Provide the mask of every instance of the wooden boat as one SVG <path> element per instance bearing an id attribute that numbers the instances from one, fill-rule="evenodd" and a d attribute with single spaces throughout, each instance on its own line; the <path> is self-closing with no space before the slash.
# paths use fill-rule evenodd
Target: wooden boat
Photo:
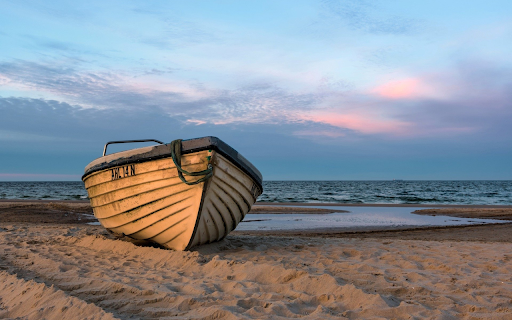
<path id="1" fill-rule="evenodd" d="M 235 150 L 221 140 L 215 137 L 205 137 L 189 140 L 176 140 L 167 144 L 154 140 L 111 141 L 105 145 L 103 156 L 87 164 L 83 178 L 95 216 L 106 229 L 114 233 L 128 236 L 132 238 L 150 240 L 170 249 L 187 250 L 195 246 L 220 240 L 235 228 L 245 216 L 262 191 L 262 175 L 251 163 Z M 142 142 L 155 141 L 161 145 L 146 147 L 105 155 L 107 146 L 114 143 Z"/>

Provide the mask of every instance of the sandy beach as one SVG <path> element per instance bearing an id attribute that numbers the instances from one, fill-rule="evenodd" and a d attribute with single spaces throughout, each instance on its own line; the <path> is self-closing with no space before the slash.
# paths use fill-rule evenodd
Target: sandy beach
<path id="1" fill-rule="evenodd" d="M 88 202 L 1 201 L 0 209 L 0 318 L 45 319 L 345 319 L 512 319 L 512 223 L 467 226 L 382 230 L 330 230 L 310 232 L 234 232 L 220 242 L 196 248 L 189 252 L 175 252 L 125 238 L 117 239 L 100 226 L 88 225 L 93 220 Z M 419 213 L 475 218 L 491 217 L 512 221 L 511 208 L 448 207 Z M 295 213 L 304 209 L 272 209 L 275 205 L 257 206 L 255 212 Z"/>

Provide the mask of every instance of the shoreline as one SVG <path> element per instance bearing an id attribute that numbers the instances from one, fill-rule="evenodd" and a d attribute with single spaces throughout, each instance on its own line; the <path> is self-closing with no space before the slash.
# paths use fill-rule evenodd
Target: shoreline
<path id="1" fill-rule="evenodd" d="M 265 236 L 307 238 L 389 238 L 433 240 L 440 239 L 447 239 L 457 241 L 469 241 L 512 242 L 512 206 L 485 206 L 481 205 L 465 206 L 461 205 L 423 206 L 406 204 L 400 205 L 381 205 L 377 204 L 365 205 L 359 204 L 345 205 L 298 203 L 256 203 L 253 207 L 257 212 L 249 214 L 256 218 L 260 213 L 283 214 L 329 214 L 333 212 L 343 212 L 343 210 L 329 210 L 328 207 L 341 206 L 345 207 L 428 208 L 439 208 L 437 209 L 422 209 L 412 214 L 436 215 L 475 219 L 499 219 L 511 222 L 495 223 L 478 223 L 470 225 L 428 226 L 417 225 L 405 226 L 356 226 L 284 230 L 234 230 L 229 235 L 242 236 Z M 104 227 L 88 224 L 97 221 L 94 217 L 88 201 L 68 200 L 29 200 L 19 199 L 15 201 L 0 201 L 0 225 L 52 226 L 59 227 L 67 226 L 96 227 Z M 496 217 L 496 210 L 507 212 Z M 306 208 L 324 206 L 325 209 Z M 133 240 L 125 237 L 128 242 Z"/>
<path id="2" fill-rule="evenodd" d="M 287 202 L 257 202 L 253 205 L 258 206 L 258 205 L 265 206 L 335 206 L 358 207 L 409 207 L 432 208 L 512 208 L 512 205 L 482 205 L 448 204 L 386 204 L 388 203 L 380 204 L 373 204 L 351 203 L 309 203 Z"/>
<path id="3" fill-rule="evenodd" d="M 304 207 L 313 206 L 335 206 L 358 207 L 409 207 L 432 208 L 512 208 L 512 205 L 483 205 L 461 204 L 414 204 L 410 203 L 402 204 L 376 203 L 334 203 L 330 202 L 326 203 L 317 203 L 295 202 L 257 202 L 252 206 L 306 206 Z M 18 202 L 23 203 L 23 202 L 46 203 L 58 202 L 71 203 L 89 203 L 89 200 L 66 200 L 26 199 L 0 199 L 0 203 L 5 202 Z"/>
<path id="4" fill-rule="evenodd" d="M 397 227 L 331 228 L 300 230 L 280 230 L 234 231 L 230 234 L 237 235 L 269 236 L 280 237 L 309 238 L 342 239 L 367 239 L 414 240 L 444 242 L 445 241 L 495 243 L 493 242 L 512 243 L 512 221 L 506 223 L 445 226 L 431 226 Z"/>

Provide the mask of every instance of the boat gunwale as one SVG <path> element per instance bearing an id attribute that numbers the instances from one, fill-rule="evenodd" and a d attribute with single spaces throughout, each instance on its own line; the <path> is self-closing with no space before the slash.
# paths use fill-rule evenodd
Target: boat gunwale
<path id="1" fill-rule="evenodd" d="M 230 146 L 217 137 L 208 136 L 206 137 L 190 139 L 182 141 L 182 154 L 189 154 L 206 150 L 214 150 L 223 156 L 250 177 L 258 186 L 262 191 L 262 175 L 246 158 Z M 149 152 L 133 155 L 129 157 L 123 157 L 115 159 L 109 162 L 102 162 L 87 169 L 82 177 L 82 181 L 92 174 L 96 172 L 109 169 L 115 167 L 131 164 L 141 163 L 171 157 L 171 143 L 154 146 Z M 102 158 L 101 157 L 92 162 Z M 136 149 L 142 149 L 146 147 Z"/>

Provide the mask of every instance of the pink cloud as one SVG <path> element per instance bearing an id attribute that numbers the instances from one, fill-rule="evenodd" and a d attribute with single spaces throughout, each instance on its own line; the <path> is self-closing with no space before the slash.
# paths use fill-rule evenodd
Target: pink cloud
<path id="1" fill-rule="evenodd" d="M 402 121 L 390 119 L 383 119 L 378 116 L 373 115 L 362 115 L 354 113 L 350 114 L 342 114 L 334 112 L 322 112 L 309 115 L 306 120 L 307 120 L 329 124 L 337 127 L 349 129 L 367 134 L 375 134 L 382 133 L 398 135 L 410 133 L 410 124 Z"/>
<path id="2" fill-rule="evenodd" d="M 199 125 L 206 124 L 207 122 L 202 120 L 194 119 L 189 119 L 185 121 L 192 124 Z"/>
<path id="3" fill-rule="evenodd" d="M 392 81 L 379 86 L 375 88 L 372 92 L 386 98 L 395 99 L 410 98 L 415 96 L 419 93 L 421 84 L 419 79 L 415 78 L 405 79 L 396 81 Z"/>

